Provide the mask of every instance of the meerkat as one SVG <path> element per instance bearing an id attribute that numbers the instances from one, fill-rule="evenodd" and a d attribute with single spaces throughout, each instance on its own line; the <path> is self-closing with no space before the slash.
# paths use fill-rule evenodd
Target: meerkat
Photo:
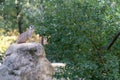
<path id="1" fill-rule="evenodd" d="M 32 35 L 34 31 L 34 26 L 30 25 L 32 26 L 28 26 L 30 27 L 26 30 L 28 31 L 26 31 L 19 35 L 19 36 L 16 42 L 16 43 L 20 44 L 18 43 L 25 43 Z"/>
<path id="2" fill-rule="evenodd" d="M 46 36 L 42 36 L 40 42 L 42 45 L 47 45 L 48 43 L 47 37 Z"/>

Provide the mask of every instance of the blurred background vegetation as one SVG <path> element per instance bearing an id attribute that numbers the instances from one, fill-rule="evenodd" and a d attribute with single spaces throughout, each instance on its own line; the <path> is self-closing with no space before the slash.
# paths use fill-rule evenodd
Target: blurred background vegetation
<path id="1" fill-rule="evenodd" d="M 43 36 L 51 36 L 48 40 L 49 44 L 45 46 L 47 57 L 51 62 L 62 62 L 67 64 L 66 66 L 61 73 L 56 73 L 55 76 L 57 78 L 65 78 L 65 80 L 77 80 L 81 79 L 90 80 L 120 80 L 120 39 L 117 40 L 111 48 L 110 50 L 106 50 L 106 49 L 114 37 L 120 30 L 120 0 L 0 0 L 0 58 L 2 62 L 2 56 L 4 56 L 6 50 L 9 46 L 10 44 L 15 42 L 17 37 L 19 33 L 23 32 L 30 25 L 34 25 L 35 27 L 35 33 L 40 35 Z"/>

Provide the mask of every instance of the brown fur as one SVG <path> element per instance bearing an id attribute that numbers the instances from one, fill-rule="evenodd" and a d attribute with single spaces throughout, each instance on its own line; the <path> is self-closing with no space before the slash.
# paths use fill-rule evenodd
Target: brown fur
<path id="1" fill-rule="evenodd" d="M 29 29 L 25 32 L 24 32 L 21 34 L 20 35 L 17 40 L 16 43 L 24 43 L 31 37 L 33 32 L 34 32 L 34 29 Z"/>

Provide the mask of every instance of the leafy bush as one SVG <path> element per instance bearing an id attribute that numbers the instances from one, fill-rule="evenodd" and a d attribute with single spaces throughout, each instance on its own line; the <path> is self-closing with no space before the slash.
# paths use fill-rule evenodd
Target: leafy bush
<path id="1" fill-rule="evenodd" d="M 46 46 L 47 57 L 52 61 L 60 62 L 64 62 L 68 64 L 67 65 L 63 74 L 59 74 L 59 76 L 64 77 L 69 80 L 74 80 L 80 78 L 84 78 L 87 80 L 117 80 L 120 78 L 119 75 L 119 54 L 116 54 L 116 52 L 119 52 L 119 47 L 116 43 L 110 51 L 108 51 L 104 49 L 102 49 L 102 47 L 107 46 L 112 40 L 114 36 L 118 29 L 119 29 L 118 24 L 116 24 L 120 19 L 116 13 L 119 13 L 116 11 L 114 11 L 118 8 L 114 8 L 110 6 L 111 5 L 106 2 L 98 2 L 94 0 L 86 1 L 78 1 L 80 0 L 72 1 L 74 0 L 68 1 L 59 0 L 57 1 L 49 2 L 49 6 L 45 9 L 53 12 L 49 12 L 51 13 L 46 12 L 45 22 L 43 26 L 46 26 L 48 30 L 46 31 L 46 35 L 50 35 L 51 37 L 49 41 L 50 45 Z"/>

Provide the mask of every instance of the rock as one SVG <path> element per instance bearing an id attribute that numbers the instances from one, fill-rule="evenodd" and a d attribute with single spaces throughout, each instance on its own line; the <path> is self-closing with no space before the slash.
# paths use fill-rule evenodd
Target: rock
<path id="1" fill-rule="evenodd" d="M 38 43 L 24 43 L 20 44 L 14 43 L 16 44 L 13 44 L 8 48 L 6 52 L 6 56 L 5 60 L 4 60 L 2 65 L 0 67 L 0 80 L 52 80 L 52 77 L 54 73 L 54 70 L 52 66 L 51 65 L 51 64 L 46 57 L 44 49 L 42 45 Z"/>

